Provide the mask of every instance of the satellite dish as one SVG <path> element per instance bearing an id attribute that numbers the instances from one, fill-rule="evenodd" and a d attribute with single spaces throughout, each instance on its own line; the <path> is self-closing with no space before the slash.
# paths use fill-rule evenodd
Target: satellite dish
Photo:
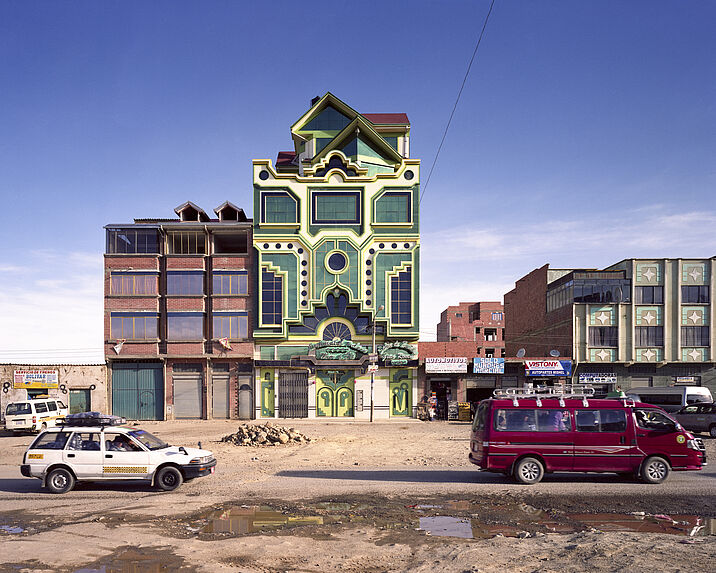
<path id="1" fill-rule="evenodd" d="M 558 357 L 560 356 L 560 352 L 558 350 L 554 349 L 552 350 L 550 350 L 549 355 L 553 357 Z"/>
<path id="2" fill-rule="evenodd" d="M 526 352 L 527 351 L 523 348 L 521 348 L 517 351 L 516 356 L 520 358 L 521 358 L 525 356 Z"/>

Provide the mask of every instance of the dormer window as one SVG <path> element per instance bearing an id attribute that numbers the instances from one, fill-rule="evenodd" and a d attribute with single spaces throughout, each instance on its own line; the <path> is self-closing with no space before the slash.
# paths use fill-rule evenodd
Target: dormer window
<path id="1" fill-rule="evenodd" d="M 204 222 L 209 221 L 209 218 L 205 211 L 191 202 L 186 202 L 174 210 L 179 217 L 181 221 L 190 222 Z"/>
<path id="2" fill-rule="evenodd" d="M 237 207 L 228 201 L 225 202 L 214 210 L 215 215 L 216 214 L 220 221 L 233 221 L 246 222 L 247 219 L 243 209 Z"/>

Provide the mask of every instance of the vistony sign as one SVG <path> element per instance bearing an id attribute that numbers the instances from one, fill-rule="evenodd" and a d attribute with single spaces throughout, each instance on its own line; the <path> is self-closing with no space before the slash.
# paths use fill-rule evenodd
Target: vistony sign
<path id="1" fill-rule="evenodd" d="M 542 360 L 525 360 L 525 372 L 526 376 L 534 376 L 539 377 L 570 376 L 572 364 L 571 360 L 555 360 L 546 359 Z"/>
<path id="2" fill-rule="evenodd" d="M 468 362 L 467 357 L 425 357 L 425 373 L 467 373 L 467 366 Z"/>

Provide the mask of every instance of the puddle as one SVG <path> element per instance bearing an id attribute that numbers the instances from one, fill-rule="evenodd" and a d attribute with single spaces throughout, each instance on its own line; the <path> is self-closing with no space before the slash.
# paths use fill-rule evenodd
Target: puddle
<path id="1" fill-rule="evenodd" d="M 259 531 L 306 525 L 323 525 L 323 516 L 298 516 L 284 514 L 266 507 L 255 507 L 233 507 L 213 512 L 208 518 L 208 523 L 201 529 L 201 533 L 222 533 L 245 534 L 254 533 Z"/>
<path id="2" fill-rule="evenodd" d="M 19 534 L 25 532 L 25 529 L 21 527 L 16 526 L 0 525 L 0 532 L 10 534 Z"/>
<path id="3" fill-rule="evenodd" d="M 445 516 L 437 516 L 433 517 L 422 517 L 419 519 L 420 529 L 431 535 L 464 538 L 474 538 L 473 534 L 471 520 Z"/>
<path id="4" fill-rule="evenodd" d="M 322 535 L 334 535 L 337 526 L 351 527 L 368 526 L 378 531 L 401 530 L 407 535 L 414 534 L 469 539 L 489 539 L 499 535 L 509 537 L 530 537 L 552 533 L 569 534 L 583 531 L 656 533 L 688 537 L 716 535 L 716 520 L 692 515 L 656 515 L 641 513 L 578 513 L 564 512 L 554 509 L 543 509 L 515 500 L 485 500 L 430 500 L 406 506 L 405 500 L 382 500 L 376 503 L 355 500 L 335 500 L 293 505 L 230 505 L 216 506 L 181 523 L 174 522 L 172 530 L 182 536 L 197 535 L 211 541 L 212 536 L 243 535 L 265 532 L 279 532 L 303 526 L 312 526 L 304 534 L 318 539 Z"/>
<path id="5" fill-rule="evenodd" d="M 165 573 L 173 572 L 190 573 L 195 572 L 195 568 L 184 565 L 184 559 L 175 555 L 171 551 L 159 548 L 123 547 L 117 549 L 112 553 L 82 568 L 73 570 L 72 573 Z"/>

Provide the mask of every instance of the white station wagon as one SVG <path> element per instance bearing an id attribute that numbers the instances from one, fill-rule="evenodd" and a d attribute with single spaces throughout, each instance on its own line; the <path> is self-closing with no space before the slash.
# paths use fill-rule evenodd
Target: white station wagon
<path id="1" fill-rule="evenodd" d="M 37 437 L 26 451 L 21 468 L 22 476 L 42 479 L 44 487 L 53 493 L 65 493 L 71 490 L 77 481 L 124 480 L 150 480 L 152 484 L 165 491 L 174 490 L 185 481 L 214 473 L 216 461 L 211 451 L 200 449 L 170 446 L 161 439 L 141 429 L 127 426 L 124 418 L 102 415 L 97 412 L 87 412 L 67 416 L 63 426 L 48 429 Z"/>

